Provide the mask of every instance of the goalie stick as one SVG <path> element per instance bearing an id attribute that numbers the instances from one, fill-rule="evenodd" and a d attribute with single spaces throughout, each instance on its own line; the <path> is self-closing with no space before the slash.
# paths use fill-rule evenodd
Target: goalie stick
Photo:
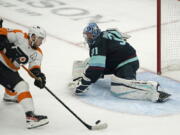
<path id="1" fill-rule="evenodd" d="M 103 124 L 99 123 L 102 121 L 98 120 L 94 123 L 97 124 L 93 126 L 88 124 L 85 122 L 71 110 L 68 106 L 55 95 L 49 88 L 45 86 L 45 89 L 58 101 L 73 115 L 74 116 L 87 128 L 90 130 L 99 130 L 104 129 L 108 127 L 107 123 L 101 123 Z M 23 65 L 21 66 L 34 78 L 38 80 L 40 78 L 38 78 L 30 71 Z"/>

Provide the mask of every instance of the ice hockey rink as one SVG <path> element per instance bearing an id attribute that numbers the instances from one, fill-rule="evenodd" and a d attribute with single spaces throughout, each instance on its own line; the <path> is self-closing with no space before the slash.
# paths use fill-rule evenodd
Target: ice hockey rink
<path id="1" fill-rule="evenodd" d="M 167 73 L 160 77 L 154 73 L 156 70 L 156 7 L 156 0 L 48 0 L 0 0 L 0 17 L 4 18 L 4 27 L 20 29 L 27 31 L 28 26 L 37 25 L 42 26 L 47 32 L 47 37 L 45 42 L 42 46 L 44 56 L 42 66 L 42 71 L 46 74 L 47 80 L 47 87 L 56 95 L 81 118 L 90 125 L 94 125 L 97 120 L 108 123 L 108 128 L 104 130 L 94 131 L 90 131 L 85 127 L 44 89 L 41 90 L 33 85 L 33 80 L 22 68 L 20 71 L 21 76 L 30 84 L 30 89 L 35 103 L 36 113 L 40 114 L 44 114 L 48 116 L 50 123 L 45 126 L 30 130 L 26 129 L 25 116 L 21 107 L 17 104 L 6 103 L 2 101 L 4 91 L 2 86 L 0 86 L 0 135 L 171 135 L 179 135 L 180 131 L 179 127 L 180 123 L 180 76 L 179 71 Z M 138 73 L 138 79 L 145 80 L 155 80 L 160 82 L 165 90 L 172 94 L 171 99 L 165 103 L 159 104 L 153 103 L 146 101 L 141 101 L 125 100 L 114 97 L 108 92 L 109 82 L 108 78 L 101 80 L 91 87 L 89 95 L 82 97 L 74 96 L 71 91 L 66 87 L 71 78 L 72 65 L 74 60 L 83 60 L 88 57 L 88 49 L 83 46 L 84 38 L 83 40 L 82 31 L 86 24 L 92 21 L 96 21 L 102 30 L 108 28 L 116 28 L 131 35 L 129 42 L 137 49 L 137 53 L 140 60 L 141 68 Z M 170 1 L 178 6 L 180 6 L 179 0 L 162 0 L 167 3 Z M 173 20 L 180 24 L 180 17 Z M 180 14 L 180 7 L 178 10 Z"/>

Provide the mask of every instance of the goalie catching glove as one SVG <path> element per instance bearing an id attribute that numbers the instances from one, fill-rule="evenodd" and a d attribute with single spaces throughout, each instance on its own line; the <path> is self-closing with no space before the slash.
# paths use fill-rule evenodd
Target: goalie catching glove
<path id="1" fill-rule="evenodd" d="M 72 71 L 72 83 L 71 81 L 68 85 L 68 88 L 74 90 L 74 93 L 78 95 L 82 95 L 84 93 L 89 89 L 89 85 L 91 84 L 91 80 L 87 77 L 85 75 L 85 71 L 88 66 L 89 60 L 89 58 L 88 58 L 83 61 L 79 61 L 81 60 L 74 61 Z"/>
<path id="2" fill-rule="evenodd" d="M 35 79 L 34 84 L 36 86 L 40 88 L 41 89 L 43 89 L 45 86 L 46 82 L 46 78 L 45 74 L 44 74 L 39 70 L 41 69 L 36 68 L 31 70 L 31 72 L 39 79 Z"/>
<path id="3" fill-rule="evenodd" d="M 84 75 L 81 77 L 77 78 L 73 80 L 75 89 L 75 94 L 80 95 L 81 95 L 86 92 L 88 91 L 89 87 L 90 83 L 91 85 L 91 80 Z"/>

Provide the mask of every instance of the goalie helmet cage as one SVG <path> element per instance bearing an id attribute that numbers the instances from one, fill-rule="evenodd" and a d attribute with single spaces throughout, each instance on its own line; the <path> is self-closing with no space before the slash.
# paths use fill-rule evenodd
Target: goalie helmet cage
<path id="1" fill-rule="evenodd" d="M 180 71 L 180 0 L 157 0 L 157 74 L 161 74 L 166 72 L 178 70 Z"/>

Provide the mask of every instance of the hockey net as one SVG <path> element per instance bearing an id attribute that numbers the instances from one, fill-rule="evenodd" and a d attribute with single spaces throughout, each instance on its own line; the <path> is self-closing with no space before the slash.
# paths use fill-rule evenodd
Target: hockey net
<path id="1" fill-rule="evenodd" d="M 164 72 L 179 70 L 180 72 L 180 0 L 157 0 L 157 42 L 158 40 L 157 45 L 157 72 L 160 73 L 166 73 Z"/>

